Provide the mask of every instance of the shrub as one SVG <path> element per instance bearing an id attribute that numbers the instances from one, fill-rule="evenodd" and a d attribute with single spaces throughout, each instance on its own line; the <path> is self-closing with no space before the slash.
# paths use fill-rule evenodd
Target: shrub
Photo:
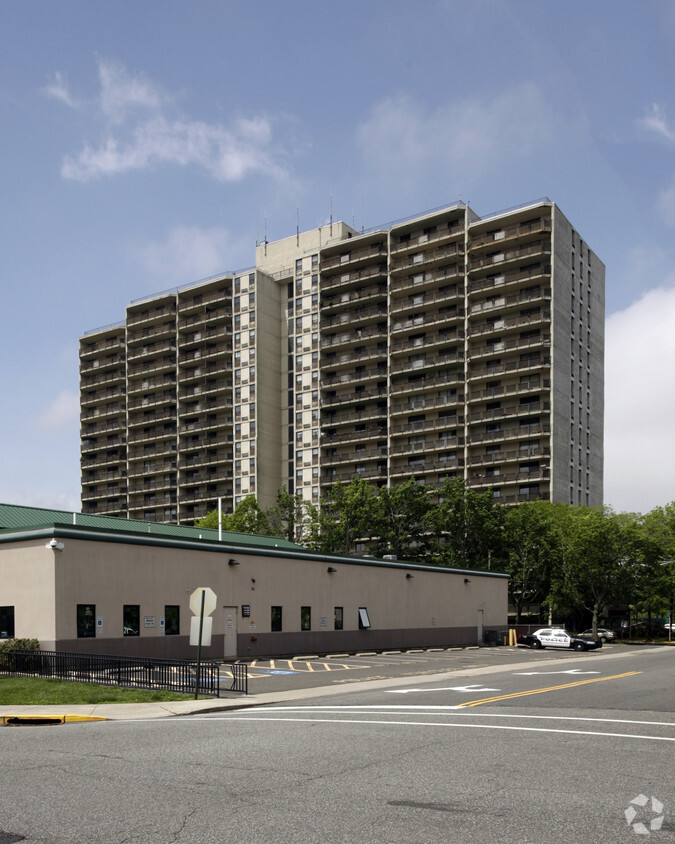
<path id="1" fill-rule="evenodd" d="M 0 653 L 14 651 L 35 651 L 40 649 L 39 640 L 35 639 L 9 639 L 0 641 Z"/>

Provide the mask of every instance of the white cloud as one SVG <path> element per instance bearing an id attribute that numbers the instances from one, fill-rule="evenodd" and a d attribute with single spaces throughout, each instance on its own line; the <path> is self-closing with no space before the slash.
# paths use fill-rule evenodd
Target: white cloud
<path id="1" fill-rule="evenodd" d="M 458 175 L 468 172 L 481 173 L 485 167 L 508 160 L 514 156 L 521 158 L 530 154 L 555 135 L 556 118 L 539 88 L 533 83 L 526 83 L 489 98 L 472 97 L 447 103 L 429 111 L 419 102 L 404 94 L 389 98 L 375 105 L 369 118 L 358 129 L 358 140 L 369 167 L 385 171 L 390 178 L 415 181 L 423 171 L 440 171 L 447 178 L 447 169 Z"/>
<path id="2" fill-rule="evenodd" d="M 111 62 L 99 62 L 100 92 L 96 102 L 96 107 L 105 127 L 101 138 L 95 143 L 85 143 L 79 154 L 66 156 L 60 172 L 64 178 L 82 181 L 143 169 L 156 165 L 199 166 L 219 181 L 237 181 L 255 172 L 281 178 L 286 174 L 273 143 L 271 122 L 263 117 L 233 119 L 228 126 L 173 116 L 174 102 L 155 85 L 140 75 L 133 76 L 121 65 Z"/>
<path id="3" fill-rule="evenodd" d="M 646 111 L 645 115 L 637 120 L 638 127 L 671 143 L 675 143 L 675 128 L 669 124 L 666 116 L 664 107 L 658 103 L 652 103 Z"/>
<path id="4" fill-rule="evenodd" d="M 675 370 L 675 275 L 662 287 L 651 290 L 631 306 L 608 317 L 606 327 L 605 455 L 605 503 L 620 511 L 646 512 L 654 507 L 675 500 L 675 485 L 672 472 L 675 465 L 675 439 L 672 432 L 675 415 L 675 391 L 672 374 Z"/>
<path id="5" fill-rule="evenodd" d="M 163 241 L 147 243 L 134 249 L 134 256 L 148 274 L 162 280 L 162 287 L 170 287 L 192 282 L 222 272 L 227 272 L 233 256 L 238 251 L 228 231 L 221 227 L 213 227 L 202 229 L 196 226 L 177 226 L 172 229 Z"/>
<path id="6" fill-rule="evenodd" d="M 99 61 L 99 76 L 101 88 L 99 101 L 102 112 L 111 121 L 117 123 L 124 121 L 130 112 L 135 108 L 145 109 L 155 111 L 159 109 L 166 98 L 159 88 L 141 75 L 132 76 L 123 65 L 110 61 Z"/>
<path id="7" fill-rule="evenodd" d="M 45 433 L 56 433 L 61 429 L 70 427 L 79 420 L 79 396 L 71 391 L 65 390 L 57 395 L 47 406 L 37 419 L 35 424 L 38 429 Z"/>
<path id="8" fill-rule="evenodd" d="M 70 92 L 64 75 L 56 70 L 52 76 L 51 81 L 42 89 L 45 94 L 59 101 L 72 108 L 78 108 L 78 103 Z"/>

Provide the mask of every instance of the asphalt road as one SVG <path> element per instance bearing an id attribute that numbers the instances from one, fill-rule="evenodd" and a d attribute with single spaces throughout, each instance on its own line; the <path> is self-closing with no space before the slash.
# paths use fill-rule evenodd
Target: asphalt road
<path id="1" fill-rule="evenodd" d="M 402 663 L 369 663 L 362 684 L 337 685 L 321 696 L 279 705 L 207 715 L 137 722 L 108 722 L 0 729 L 0 753 L 3 775 L 0 791 L 0 844 L 22 840 L 36 844 L 136 842 L 383 842 L 545 843 L 675 841 L 675 650 L 665 648 L 622 650 L 609 648 L 590 654 L 518 651 L 514 655 L 476 656 L 481 664 L 440 670 L 439 663 L 417 666 L 434 674 L 391 676 L 408 668 Z M 386 670 L 388 677 L 376 683 L 371 679 Z"/>

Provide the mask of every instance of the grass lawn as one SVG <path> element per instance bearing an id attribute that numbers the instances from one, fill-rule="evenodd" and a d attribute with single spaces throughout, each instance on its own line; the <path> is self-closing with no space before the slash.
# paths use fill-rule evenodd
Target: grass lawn
<path id="1" fill-rule="evenodd" d="M 52 679 L 17 677 L 0 677 L 0 705 L 38 705 L 126 703 L 135 703 L 186 700 L 193 699 L 193 695 L 164 691 L 157 691 L 105 686 Z M 206 697 L 200 694 L 200 699 Z"/>

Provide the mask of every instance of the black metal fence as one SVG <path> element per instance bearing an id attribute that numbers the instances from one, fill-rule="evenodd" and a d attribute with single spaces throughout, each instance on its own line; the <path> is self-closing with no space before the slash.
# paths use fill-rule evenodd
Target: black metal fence
<path id="1" fill-rule="evenodd" d="M 195 693 L 197 667 L 196 662 L 138 657 L 83 654 L 46 651 L 9 651 L 0 653 L 0 671 L 19 676 L 36 676 L 113 686 L 150 689 L 159 689 L 188 694 Z M 221 663 L 201 662 L 199 672 L 199 693 L 219 697 L 221 690 Z M 248 676 L 246 664 L 225 664 L 223 675 L 226 682 L 231 678 L 231 683 L 225 691 L 248 693 Z"/>

